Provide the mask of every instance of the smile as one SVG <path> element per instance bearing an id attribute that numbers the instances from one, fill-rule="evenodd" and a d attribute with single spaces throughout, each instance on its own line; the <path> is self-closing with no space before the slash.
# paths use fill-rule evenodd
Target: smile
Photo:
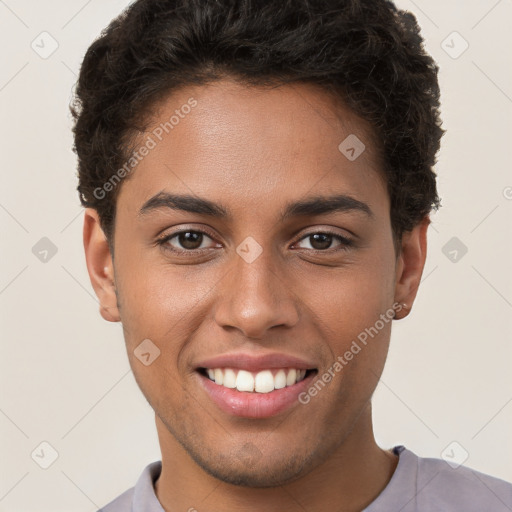
<path id="1" fill-rule="evenodd" d="M 240 392 L 259 393 L 269 393 L 281 389 L 295 385 L 305 379 L 307 374 L 315 370 L 295 369 L 296 368 L 267 369 L 256 372 L 252 372 L 240 369 L 232 368 L 200 368 L 200 372 L 218 385 L 226 388 L 235 389 Z"/>

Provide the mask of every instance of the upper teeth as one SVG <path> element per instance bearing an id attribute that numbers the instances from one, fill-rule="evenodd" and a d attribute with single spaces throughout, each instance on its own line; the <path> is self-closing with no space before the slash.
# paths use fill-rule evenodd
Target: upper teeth
<path id="1" fill-rule="evenodd" d="M 307 370 L 290 369 L 264 370 L 256 373 L 252 373 L 247 371 L 228 368 L 216 368 L 214 369 L 207 369 L 208 377 L 217 384 L 240 391 L 266 393 L 292 385 L 304 379 Z"/>

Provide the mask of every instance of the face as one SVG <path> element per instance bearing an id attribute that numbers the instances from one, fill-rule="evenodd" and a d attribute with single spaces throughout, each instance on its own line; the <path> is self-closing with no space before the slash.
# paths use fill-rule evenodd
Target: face
<path id="1" fill-rule="evenodd" d="M 121 187 L 117 202 L 113 263 L 103 244 L 93 212 L 89 212 L 85 234 L 89 268 L 107 320 L 122 321 L 129 360 L 140 388 L 156 413 L 160 437 L 176 440 L 200 467 L 222 481 L 251 486 L 273 486 L 292 481 L 311 470 L 346 443 L 361 418 L 368 419 L 369 403 L 385 362 L 391 329 L 390 312 L 397 301 L 412 301 L 420 275 L 404 272 L 411 249 L 395 254 L 389 211 L 390 202 L 367 125 L 315 87 L 302 84 L 271 89 L 249 88 L 223 80 L 212 85 L 184 88 L 162 102 L 147 133 L 141 135 L 135 147 L 143 146 L 151 136 L 155 143 Z M 357 158 L 358 149 L 340 152 L 339 145 L 352 134 L 367 146 Z M 264 392 L 238 391 L 252 381 L 235 377 L 242 369 L 248 372 Z M 162 133 L 161 126 L 179 110 L 179 121 Z M 289 385 L 270 392 L 265 386 L 282 387 L 283 371 Z M 292 369 L 302 370 L 294 380 Z M 413 236 L 412 246 L 421 246 Z"/>

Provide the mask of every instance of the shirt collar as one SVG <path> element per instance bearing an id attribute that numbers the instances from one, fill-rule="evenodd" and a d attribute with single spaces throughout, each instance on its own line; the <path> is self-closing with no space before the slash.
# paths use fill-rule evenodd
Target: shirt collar
<path id="1" fill-rule="evenodd" d="M 402 512 L 413 511 L 413 502 L 417 472 L 417 456 L 401 445 L 393 447 L 393 452 L 399 456 L 398 464 L 392 477 L 385 488 L 379 495 L 363 512 L 379 512 L 383 510 L 392 510 L 399 506 Z M 132 507 L 132 512 L 165 512 L 155 493 L 154 484 L 160 475 L 162 466 L 161 461 L 156 461 L 145 467 L 134 488 Z"/>
<path id="2" fill-rule="evenodd" d="M 161 461 L 156 461 L 145 467 L 136 484 L 134 490 L 132 506 L 132 512 L 165 512 L 165 511 L 158 500 L 155 493 L 154 484 L 161 472 L 162 465 Z"/>
<path id="3" fill-rule="evenodd" d="M 418 465 L 418 457 L 412 452 L 406 449 L 405 446 L 400 445 L 393 448 L 393 453 L 399 456 L 398 464 L 390 480 L 387 485 L 372 503 L 363 510 L 363 512 L 381 512 L 385 510 L 399 510 L 402 512 L 414 512 L 416 503 L 415 498 L 417 492 L 416 488 Z"/>

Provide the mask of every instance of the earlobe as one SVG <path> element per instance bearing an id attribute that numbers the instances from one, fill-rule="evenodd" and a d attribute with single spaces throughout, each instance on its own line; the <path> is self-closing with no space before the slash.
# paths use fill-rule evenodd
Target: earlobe
<path id="1" fill-rule="evenodd" d="M 120 321 L 120 316 L 117 301 L 115 286 L 113 263 L 108 241 L 101 227 L 100 221 L 97 211 L 88 207 L 85 211 L 83 233 L 83 239 L 87 268 L 91 282 L 100 304 L 100 314 L 106 321 L 116 322 Z"/>
<path id="2" fill-rule="evenodd" d="M 423 220 L 410 231 L 403 233 L 401 244 L 401 252 L 397 260 L 396 269 L 395 302 L 402 306 L 396 310 L 395 319 L 401 319 L 407 316 L 410 312 L 418 290 L 426 259 L 427 249 L 427 230 L 431 220 L 427 215 Z"/>

